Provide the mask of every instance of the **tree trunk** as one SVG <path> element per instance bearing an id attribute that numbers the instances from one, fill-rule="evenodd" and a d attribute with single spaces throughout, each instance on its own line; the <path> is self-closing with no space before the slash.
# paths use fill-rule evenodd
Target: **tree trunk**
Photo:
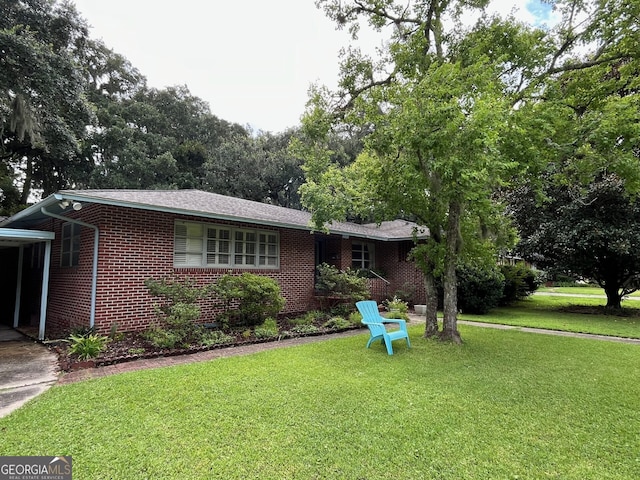
<path id="1" fill-rule="evenodd" d="M 609 284 L 605 284 L 604 288 L 607 298 L 606 308 L 618 309 L 622 308 L 621 303 L 622 297 L 620 293 L 619 294 L 620 290 L 617 285 L 615 286 L 610 286 Z"/>
<path id="2" fill-rule="evenodd" d="M 459 234 L 460 220 L 462 205 L 454 199 L 449 205 L 446 241 L 445 272 L 444 275 L 444 311 L 443 330 L 440 335 L 441 339 L 458 343 L 462 342 L 460 335 L 457 329 L 457 283 L 456 270 L 458 254 L 460 246 L 460 239 Z"/>
<path id="3" fill-rule="evenodd" d="M 427 273 L 424 277 L 426 294 L 426 325 L 424 337 L 427 338 L 433 337 L 438 335 L 437 309 L 438 305 L 437 290 L 435 284 L 435 279 L 432 273 Z"/>

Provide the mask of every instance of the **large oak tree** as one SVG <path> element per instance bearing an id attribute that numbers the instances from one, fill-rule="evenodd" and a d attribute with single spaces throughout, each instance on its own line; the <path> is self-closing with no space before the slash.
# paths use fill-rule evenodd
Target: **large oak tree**
<path id="1" fill-rule="evenodd" d="M 464 1 L 318 0 L 317 4 L 341 28 L 348 27 L 355 38 L 363 24 L 388 33 L 377 58 L 371 58 L 352 48 L 344 51 L 337 91 L 317 88 L 305 120 L 307 144 L 296 147 L 306 156 L 307 183 L 302 187 L 303 201 L 313 212 L 317 226 L 345 217 L 351 209 L 380 220 L 407 215 L 429 230 L 431 237 L 422 253 L 427 291 L 431 293 L 434 276 L 443 275 L 445 288 L 444 325 L 440 337 L 458 341 L 455 269 L 466 244 L 483 243 L 492 225 L 498 225 L 494 192 L 532 172 L 539 173 L 550 156 L 558 155 L 558 146 L 549 144 L 536 113 L 547 100 L 545 96 L 563 76 L 601 69 L 627 58 L 635 48 L 634 8 L 616 1 L 554 2 L 561 19 L 555 29 L 532 28 L 514 21 L 483 17 L 470 29 L 461 25 L 462 13 L 486 6 L 485 1 Z M 357 167 L 345 169 L 331 162 L 324 135 L 329 131 L 347 127 L 366 131 L 366 153 Z M 438 334 L 433 300 L 428 298 L 426 336 Z M 553 117 L 552 109 L 544 109 L 546 117 Z"/>

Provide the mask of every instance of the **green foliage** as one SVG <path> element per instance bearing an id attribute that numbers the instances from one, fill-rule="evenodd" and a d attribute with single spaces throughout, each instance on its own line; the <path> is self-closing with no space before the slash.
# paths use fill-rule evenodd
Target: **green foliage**
<path id="1" fill-rule="evenodd" d="M 408 303 L 404 300 L 396 296 L 395 295 L 392 299 L 388 299 L 383 302 L 388 312 L 395 311 L 402 313 L 408 313 L 409 308 Z"/>
<path id="2" fill-rule="evenodd" d="M 224 332 L 220 330 L 206 330 L 202 332 L 200 339 L 200 343 L 204 346 L 208 346 L 221 345 L 233 342 L 235 339 L 233 336 L 229 335 Z"/>
<path id="3" fill-rule="evenodd" d="M 164 299 L 166 304 L 173 304 L 177 303 L 190 304 L 196 303 L 198 299 L 202 298 L 208 290 L 204 287 L 197 287 L 195 280 L 188 278 L 183 279 L 176 277 L 166 277 L 159 280 L 151 278 L 146 280 L 145 283 L 151 294 Z"/>
<path id="4" fill-rule="evenodd" d="M 323 325 L 324 328 L 337 330 L 340 329 L 344 329 L 353 326 L 352 322 L 342 317 L 338 316 L 331 317 L 327 322 L 326 321 Z"/>
<path id="5" fill-rule="evenodd" d="M 107 343 L 111 340 L 107 337 L 92 333 L 84 335 L 77 335 L 71 334 L 69 338 L 70 344 L 69 352 L 72 354 L 77 354 L 81 360 L 85 360 L 97 357 L 100 353 L 106 349 Z"/>
<path id="6" fill-rule="evenodd" d="M 522 240 L 518 246 L 518 252 L 541 268 L 547 268 L 556 273 L 563 273 L 574 278 L 591 278 L 606 291 L 609 307 L 619 308 L 621 299 L 624 295 L 634 291 L 640 284 L 640 198 L 627 194 L 625 181 L 617 175 L 602 175 L 583 189 L 556 185 L 551 179 L 547 179 L 544 190 L 546 198 L 544 202 L 537 200 L 535 192 L 530 189 L 523 188 L 514 193 L 510 201 L 514 215 L 521 229 Z"/>
<path id="7" fill-rule="evenodd" d="M 396 296 L 395 295 L 392 299 L 388 299 L 383 302 L 388 312 L 385 316 L 388 318 L 409 320 L 408 313 L 409 308 L 407 302 L 401 299 Z"/>
<path id="8" fill-rule="evenodd" d="M 293 327 L 290 331 L 291 333 L 301 335 L 305 335 L 314 334 L 319 332 L 319 328 L 314 325 L 308 324 L 301 324 Z"/>
<path id="9" fill-rule="evenodd" d="M 268 318 L 260 325 L 255 327 L 254 331 L 254 335 L 258 338 L 262 339 L 265 338 L 270 338 L 278 336 L 279 331 L 278 326 L 276 320 L 272 318 Z"/>
<path id="10" fill-rule="evenodd" d="M 160 323 L 156 326 L 149 329 L 145 332 L 145 338 L 153 344 L 162 348 L 173 348 L 178 345 L 185 346 L 198 341 L 201 328 L 194 323 L 199 319 L 201 310 L 197 302 L 208 290 L 204 287 L 198 287 L 192 279 L 171 278 L 153 279 L 148 279 L 144 282 L 151 294 L 161 299 L 161 303 L 154 307 Z"/>
<path id="11" fill-rule="evenodd" d="M 161 348 L 173 348 L 182 344 L 183 335 L 183 331 L 179 330 L 167 329 L 157 326 L 153 326 L 142 332 L 142 337 L 154 346 Z"/>
<path id="12" fill-rule="evenodd" d="M 362 316 L 359 312 L 355 311 L 357 312 L 352 312 L 349 316 L 349 321 L 354 325 L 359 325 L 361 324 Z"/>
<path id="13" fill-rule="evenodd" d="M 321 311 L 317 311 L 308 311 L 303 315 L 290 319 L 289 322 L 294 325 L 311 325 L 317 322 L 323 322 L 326 318 L 327 314 Z"/>
<path id="14" fill-rule="evenodd" d="M 394 298 L 398 298 L 398 299 L 408 303 L 414 299 L 416 288 L 416 284 L 409 282 L 405 282 L 400 289 L 396 290 L 394 294 Z"/>
<path id="15" fill-rule="evenodd" d="M 90 43 L 86 24 L 79 16 L 73 5 L 67 2 L 36 0 L 25 2 L 4 0 L 0 7 L 0 44 L 2 48 L 2 67 L 0 71 L 0 144 L 2 148 L 2 162 L 9 166 L 13 186 L 20 189 L 20 204 L 27 204 L 32 188 L 42 188 L 45 196 L 68 185 L 68 179 L 91 167 L 92 161 L 79 155 L 80 143 L 93 119 L 92 105 L 88 102 L 83 68 L 78 66 L 88 57 Z M 12 194 L 6 200 L 13 202 Z M 6 192 L 14 193 L 13 187 Z"/>
<path id="16" fill-rule="evenodd" d="M 356 271 L 349 268 L 345 270 L 340 270 L 335 266 L 324 263 L 317 266 L 317 275 L 315 287 L 318 293 L 322 295 L 341 297 L 348 300 L 353 303 L 368 298 L 370 294 L 366 278 L 359 276 Z"/>
<path id="17" fill-rule="evenodd" d="M 525 264 L 521 263 L 516 265 L 504 265 L 500 267 L 500 271 L 504 277 L 504 285 L 502 297 L 500 301 L 500 305 L 509 305 L 517 301 L 525 298 L 534 293 L 540 285 L 538 278 L 534 270 L 528 267 Z"/>
<path id="18" fill-rule="evenodd" d="M 495 268 L 480 267 L 465 265 L 458 268 L 456 273 L 458 278 L 458 305 L 463 313 L 482 314 L 486 314 L 490 310 L 498 306 L 503 295 L 504 281 L 504 276 Z"/>
<path id="19" fill-rule="evenodd" d="M 212 290 L 223 303 L 224 313 L 220 316 L 220 320 L 230 326 L 240 324 L 250 326 L 262 324 L 269 317 L 274 317 L 281 311 L 285 304 L 285 300 L 280 293 L 280 287 L 276 281 L 268 277 L 245 272 L 240 275 L 225 274 L 212 286 Z"/>

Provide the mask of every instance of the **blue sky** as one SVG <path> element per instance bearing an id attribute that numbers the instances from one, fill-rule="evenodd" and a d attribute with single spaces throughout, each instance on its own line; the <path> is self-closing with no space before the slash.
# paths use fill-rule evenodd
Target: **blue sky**
<path id="1" fill-rule="evenodd" d="M 92 26 L 91 37 L 103 39 L 107 46 L 128 58 L 147 78 L 150 86 L 160 88 L 175 85 L 187 85 L 192 94 L 208 102 L 213 114 L 223 119 L 266 131 L 277 132 L 298 125 L 306 104 L 310 85 L 317 82 L 334 88 L 338 73 L 338 51 L 352 42 L 345 31 L 336 31 L 333 24 L 315 7 L 313 0 L 244 0 L 237 2 L 222 0 L 183 0 L 177 2 L 138 0 L 73 0 L 79 12 Z M 512 13 L 524 21 L 532 23 L 550 18 L 550 6 L 541 4 L 538 0 L 492 0 L 491 10 L 504 15 Z M 369 41 L 368 47 L 375 45 L 375 41 Z"/>
<path id="2" fill-rule="evenodd" d="M 526 4 L 525 8 L 533 15 L 536 20 L 535 25 L 541 25 L 545 24 L 549 25 L 549 23 L 553 22 L 553 6 L 549 3 L 538 0 L 529 0 Z"/>

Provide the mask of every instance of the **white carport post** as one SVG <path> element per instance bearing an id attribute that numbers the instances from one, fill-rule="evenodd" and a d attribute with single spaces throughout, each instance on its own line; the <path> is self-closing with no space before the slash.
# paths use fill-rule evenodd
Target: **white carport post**
<path id="1" fill-rule="evenodd" d="M 44 340 L 46 319 L 49 282 L 49 277 L 51 253 L 51 240 L 47 240 L 45 246 L 44 262 L 43 271 L 40 311 L 39 329 L 38 338 L 40 340 Z"/>
<path id="2" fill-rule="evenodd" d="M 39 341 L 44 339 L 49 282 L 52 242 L 56 236 L 53 232 L 45 231 L 29 230 L 6 228 L 0 228 L 0 245 L 12 247 L 18 246 L 18 266 L 13 325 L 16 329 L 19 325 L 20 312 L 21 306 L 22 284 L 22 276 L 24 261 L 24 246 L 30 244 L 45 242 L 45 246 L 41 297 L 40 306 Z"/>
<path id="3" fill-rule="evenodd" d="M 13 328 L 17 328 L 19 324 L 19 317 L 21 304 L 22 276 L 23 265 L 24 251 L 24 246 L 20 243 L 19 250 L 18 262 L 17 281 L 15 298 L 14 317 L 13 324 Z"/>

